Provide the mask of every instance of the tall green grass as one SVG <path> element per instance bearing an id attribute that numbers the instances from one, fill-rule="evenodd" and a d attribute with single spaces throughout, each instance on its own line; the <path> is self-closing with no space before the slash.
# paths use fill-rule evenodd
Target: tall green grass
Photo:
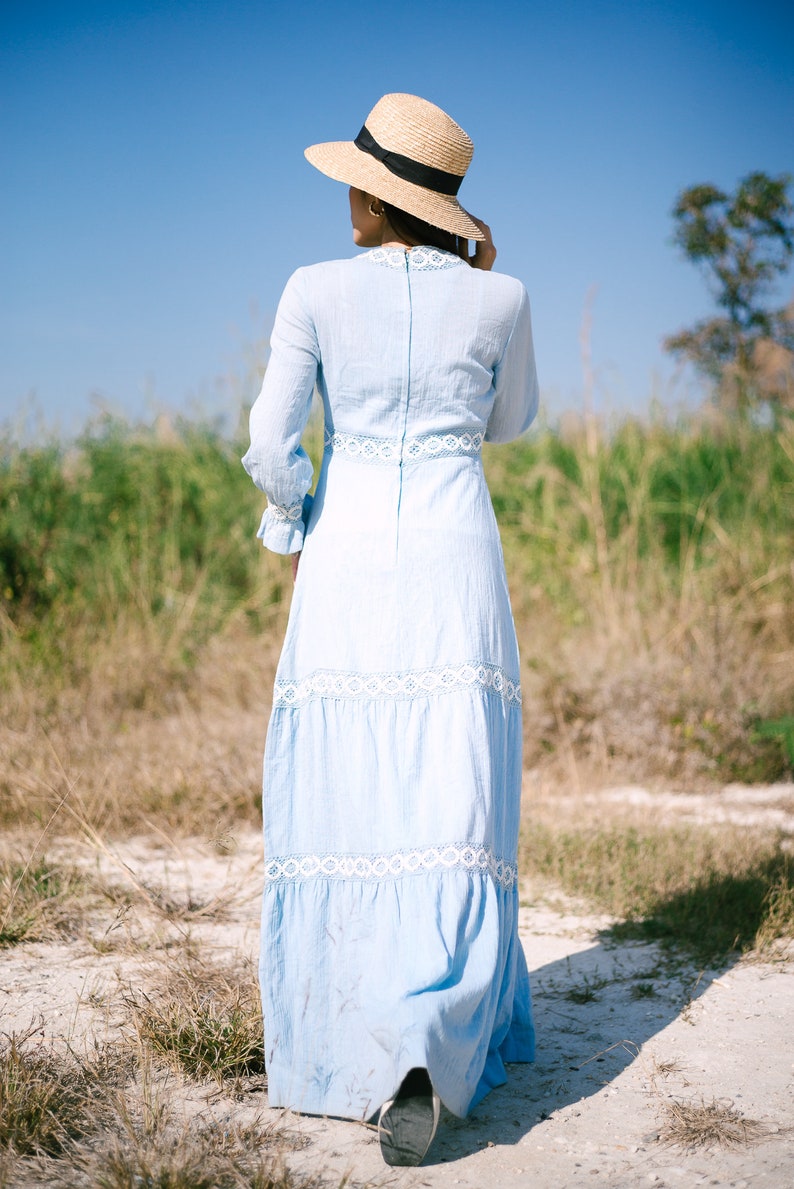
<path id="1" fill-rule="evenodd" d="M 45 635 L 58 615 L 85 617 L 98 625 L 125 609 L 156 617 L 193 598 L 210 630 L 232 609 L 249 601 L 261 574 L 253 536 L 263 501 L 240 466 L 243 443 L 228 441 L 210 427 L 178 421 L 163 434 L 106 418 L 71 445 L 16 446 L 10 439 L 0 442 L 0 593 L 7 619 L 24 633 Z M 747 425 L 655 424 L 627 421 L 599 442 L 596 457 L 588 457 L 584 433 L 565 436 L 549 431 L 504 447 L 486 447 L 485 460 L 508 563 L 515 576 L 534 582 L 575 613 L 581 592 L 571 576 L 592 574 L 604 559 L 610 567 L 609 582 L 621 590 L 634 566 L 652 566 L 656 580 L 679 590 L 691 572 L 717 566 L 719 576 L 766 577 L 791 560 L 794 531 L 794 433 Z M 598 559 L 595 522 L 603 518 L 609 558 Z M 271 597 L 283 597 L 282 583 L 274 581 Z"/>
<path id="2" fill-rule="evenodd" d="M 626 421 L 609 434 L 597 433 L 592 423 L 564 433 L 544 431 L 506 447 L 486 448 L 484 461 L 500 526 L 525 669 L 528 764 L 553 754 L 569 768 L 584 761 L 604 769 L 622 756 L 633 772 L 643 761 L 684 780 L 700 770 L 717 778 L 774 779 L 792 770 L 788 736 L 763 724 L 788 722 L 794 708 L 794 427 L 771 428 L 704 419 L 675 424 Z M 74 443 L 19 446 L 8 436 L 0 444 L 0 677 L 11 697 L 32 686 L 49 691 L 51 711 L 62 688 L 81 689 L 103 657 L 105 679 L 129 705 L 150 706 L 152 689 L 189 685 L 194 668 L 209 644 L 233 627 L 257 641 L 281 636 L 290 585 L 287 563 L 261 549 L 254 536 L 264 501 L 239 465 L 244 443 L 229 441 L 212 428 L 182 421 L 151 431 L 105 418 Z M 315 428 L 309 450 L 317 457 Z"/>
<path id="3" fill-rule="evenodd" d="M 230 609 L 249 599 L 256 585 L 258 553 L 250 545 L 258 500 L 239 462 L 239 448 L 206 427 L 180 423 L 164 437 L 109 419 L 68 447 L 53 442 L 41 447 L 17 448 L 5 441 L 0 456 L 0 591 L 8 620 L 31 640 L 40 637 L 50 646 L 54 632 L 63 624 L 80 619 L 100 626 L 124 612 L 155 619 L 174 617 L 190 605 L 193 625 L 200 633 L 217 629 Z"/>
<path id="4" fill-rule="evenodd" d="M 525 668 L 527 757 L 535 765 L 548 750 L 564 756 L 575 784 L 581 760 L 603 777 L 621 756 L 628 761 L 622 772 L 632 778 L 655 774 L 685 785 L 698 778 L 754 781 L 784 778 L 793 771 L 787 732 L 780 729 L 794 712 L 794 424 L 777 429 L 697 418 L 678 424 L 626 421 L 606 436 L 585 423 L 566 434 L 546 433 L 502 449 L 487 448 L 485 460 L 502 537 Z"/>
<path id="5" fill-rule="evenodd" d="M 555 596 L 571 612 L 581 611 L 583 584 L 601 568 L 597 590 L 619 600 L 667 590 L 682 595 L 693 574 L 713 578 L 719 589 L 772 573 L 791 560 L 794 537 L 794 434 L 790 427 L 780 433 L 747 424 L 669 423 L 646 424 L 628 419 L 590 451 L 584 426 L 566 436 L 549 432 L 506 447 L 486 448 L 486 464 L 511 572 Z M 598 524 L 603 523 L 606 551 L 599 552 Z"/>

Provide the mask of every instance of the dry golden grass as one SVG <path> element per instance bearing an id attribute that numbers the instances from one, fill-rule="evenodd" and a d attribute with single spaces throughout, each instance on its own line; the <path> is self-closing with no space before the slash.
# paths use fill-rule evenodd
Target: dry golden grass
<path id="1" fill-rule="evenodd" d="M 238 1102 L 244 1090 L 254 1104 L 264 1084 L 262 1027 L 256 984 L 248 965 L 228 971 L 200 960 L 189 946 L 174 966 L 173 955 L 149 971 L 148 992 L 126 997 L 131 1026 L 115 1041 L 81 1053 L 65 1040 L 43 1041 L 40 1027 L 0 1038 L 0 1186 L 45 1185 L 113 1189 L 306 1189 L 320 1185 L 317 1177 L 292 1175 L 283 1157 L 300 1142 L 279 1124 L 262 1125 L 257 1114 Z M 198 1112 L 189 1091 L 211 1078 L 217 1087 Z M 229 1119 L 230 1108 L 243 1115 L 236 1121 Z"/>
<path id="2" fill-rule="evenodd" d="M 321 1189 L 319 1180 L 294 1177 L 279 1157 L 268 1150 L 267 1137 L 259 1128 L 180 1127 L 164 1125 L 148 1133 L 128 1124 L 124 1133 L 115 1137 L 98 1151 L 84 1150 L 76 1152 L 70 1169 L 51 1169 L 53 1184 L 73 1187 L 83 1184 L 88 1189 L 239 1189 Z"/>
<path id="3" fill-rule="evenodd" d="M 275 666 L 284 626 L 282 609 L 264 634 L 254 636 L 239 622 L 207 643 L 193 669 L 175 681 L 138 649 L 139 640 L 114 635 L 94 650 L 96 663 L 79 686 L 53 691 L 51 685 L 30 686 L 15 700 L 13 712 L 0 718 L 0 820 L 7 827 L 41 828 L 63 798 L 58 830 L 77 829 L 86 819 L 103 834 L 145 831 L 153 822 L 168 830 L 189 834 L 213 832 L 233 822 L 256 823 L 259 814 L 261 762 Z M 697 604 L 690 623 L 679 621 L 674 608 L 656 608 L 652 637 L 631 629 L 613 638 L 600 623 L 571 626 L 540 594 L 532 603 L 514 597 L 522 656 L 526 765 L 544 785 L 574 792 L 599 785 L 642 782 L 654 786 L 707 789 L 731 779 L 747 778 L 782 758 L 781 745 L 774 737 L 747 744 L 756 718 L 779 713 L 794 673 L 794 654 L 788 646 L 783 611 L 762 630 L 725 609 Z M 149 702 L 130 704 L 124 690 L 131 683 L 146 683 Z"/>
<path id="4" fill-rule="evenodd" d="M 742 757 L 748 728 L 736 705 L 769 682 L 778 698 L 785 683 L 771 664 L 768 652 L 739 623 L 725 639 L 722 659 L 693 652 L 717 614 L 704 608 L 697 630 L 671 626 L 660 611 L 654 643 L 629 631 L 617 638 L 591 623 L 571 627 L 538 595 L 535 620 L 525 606 L 518 621 L 524 664 L 526 761 L 531 770 L 522 870 L 560 881 L 567 890 L 593 898 L 614 914 L 656 921 L 657 936 L 675 932 L 669 923 L 686 918 L 685 939 L 699 935 L 697 907 L 723 918 L 738 893 L 745 895 L 741 924 L 730 938 L 708 926 L 714 953 L 769 945 L 794 931 L 791 879 L 779 855 L 780 842 L 766 831 L 694 828 L 677 833 L 640 811 L 586 798 L 598 786 L 627 783 L 712 790 L 723 770 L 708 753 L 714 739 L 731 771 L 729 742 Z M 55 699 L 50 689 L 29 687 L 11 722 L 0 719 L 0 820 L 24 841 L 46 830 L 76 834 L 95 847 L 104 839 L 135 833 L 219 837 L 239 827 L 257 828 L 260 816 L 261 763 L 272 682 L 283 626 L 283 607 L 265 637 L 254 637 L 240 620 L 206 643 L 195 666 L 175 684 L 155 666 L 149 671 L 151 705 L 131 706 L 115 700 L 126 665 L 140 678 L 141 655 L 125 656 L 124 641 L 114 636 L 98 652 L 85 689 L 65 690 Z M 124 894 L 147 899 L 163 914 L 196 915 L 215 909 L 201 899 L 173 904 L 164 890 L 140 886 Z M 636 864 L 623 845 L 630 827 L 648 838 L 643 859 Z M 45 898 L 37 912 L 38 928 L 58 915 Z M 756 745 L 753 760 L 781 749 L 773 738 Z M 689 638 L 690 664 L 680 665 L 681 642 Z M 707 872 L 711 882 L 694 886 L 692 875 Z M 783 645 L 771 627 L 765 631 L 776 648 Z M 26 914 L 20 892 L 17 898 L 20 921 Z"/>
<path id="5" fill-rule="evenodd" d="M 13 1034 L 0 1038 L 0 1150 L 15 1155 L 61 1154 L 73 1141 L 82 1139 L 105 1124 L 109 1115 L 108 1094 L 129 1076 L 129 1057 L 119 1050 L 109 1048 L 83 1058 L 69 1049 L 59 1051 L 38 1041 L 34 1029 L 20 1036 Z"/>
<path id="6" fill-rule="evenodd" d="M 744 1116 L 732 1103 L 713 1099 L 709 1101 L 691 1102 L 680 1100 L 672 1100 L 662 1103 L 663 1126 L 659 1136 L 663 1142 L 689 1148 L 739 1148 L 759 1142 L 768 1135 L 769 1129 L 764 1123 Z"/>
<path id="7" fill-rule="evenodd" d="M 175 685 L 139 654 L 132 641 L 114 636 L 101 648 L 84 688 L 62 690 L 54 700 L 48 687 L 30 687 L 10 718 L 0 721 L 0 818 L 6 826 L 44 827 L 55 807 L 63 800 L 57 828 L 77 831 L 88 821 L 102 835 L 148 830 L 153 822 L 167 830 L 190 834 L 211 832 L 229 821 L 255 822 L 259 813 L 262 753 L 281 625 L 268 636 L 254 640 L 249 634 L 232 630 L 208 643 L 195 670 Z M 152 706 L 113 705 L 126 680 L 148 683 Z M 109 669 L 103 664 L 106 656 L 113 659 Z"/>

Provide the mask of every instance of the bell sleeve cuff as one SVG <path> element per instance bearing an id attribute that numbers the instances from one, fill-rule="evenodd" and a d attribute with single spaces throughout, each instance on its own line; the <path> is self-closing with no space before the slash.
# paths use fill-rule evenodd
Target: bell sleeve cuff
<path id="1" fill-rule="evenodd" d="M 314 497 L 307 494 L 301 503 L 288 507 L 270 503 L 263 514 L 257 534 L 263 545 L 271 551 L 283 554 L 296 553 L 302 551 L 305 532 Z"/>

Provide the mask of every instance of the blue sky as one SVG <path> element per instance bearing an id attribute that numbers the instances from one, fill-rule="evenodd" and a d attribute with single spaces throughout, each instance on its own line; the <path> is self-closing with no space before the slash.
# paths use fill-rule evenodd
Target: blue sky
<path id="1" fill-rule="evenodd" d="M 703 180 L 729 188 L 752 169 L 794 173 L 794 4 L 781 2 L 553 0 L 484 4 L 405 0 L 401 3 L 108 0 L 4 0 L 0 10 L 0 135 L 4 175 L 0 193 L 0 420 L 11 419 L 32 395 L 45 417 L 69 431 L 84 421 L 99 401 L 137 418 L 163 407 L 223 412 L 253 395 L 279 293 L 292 269 L 305 263 L 352 254 L 346 190 L 306 164 L 302 148 L 315 141 L 353 138 L 380 94 L 398 90 L 419 93 L 447 109 L 475 139 L 475 158 L 460 195 L 464 205 L 491 224 L 499 252 L 498 269 L 521 277 L 531 294 L 541 387 L 552 413 L 581 403 L 580 325 L 588 293 L 592 300 L 592 347 L 599 407 L 642 410 L 654 395 L 671 405 L 692 394 L 660 347 L 662 338 L 712 308 L 702 278 L 672 247 L 670 208 L 681 188 Z"/>

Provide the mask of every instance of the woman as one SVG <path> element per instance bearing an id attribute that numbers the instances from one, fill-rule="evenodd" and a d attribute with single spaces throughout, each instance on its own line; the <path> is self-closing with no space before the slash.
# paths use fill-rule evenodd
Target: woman
<path id="1" fill-rule="evenodd" d="M 305 1112 L 366 1119 L 378 1111 L 382 1153 L 389 1164 L 418 1164 L 434 1137 L 440 1101 L 461 1117 L 505 1077 L 504 1062 L 532 1060 L 533 1034 L 527 970 L 517 934 L 516 858 L 521 780 L 521 718 L 518 657 L 498 534 L 481 466 L 481 441 L 508 441 L 527 429 L 537 409 L 537 387 L 527 295 L 519 281 L 488 271 L 495 255 L 487 229 L 464 212 L 455 196 L 474 149 L 466 133 L 439 108 L 414 96 L 398 94 L 381 98 L 355 141 L 311 146 L 305 155 L 321 172 L 349 184 L 354 242 L 370 252 L 297 270 L 279 304 L 263 389 L 251 412 L 251 444 L 243 465 L 270 500 L 259 533 L 266 547 L 294 556 L 295 591 L 275 688 L 265 756 L 264 819 L 266 864 L 261 971 L 270 1103 Z M 325 452 L 313 502 L 308 495 L 313 469 L 300 444 L 316 384 L 325 406 Z M 478 241 L 473 260 L 466 257 L 468 238 Z"/>

